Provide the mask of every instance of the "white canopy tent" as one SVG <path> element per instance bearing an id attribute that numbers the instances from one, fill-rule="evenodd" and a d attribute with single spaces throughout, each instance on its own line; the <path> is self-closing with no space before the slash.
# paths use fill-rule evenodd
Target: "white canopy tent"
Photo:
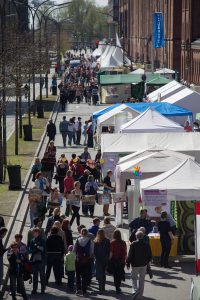
<path id="1" fill-rule="evenodd" d="M 196 114 L 200 112 L 200 94 L 197 92 L 181 84 L 174 80 L 158 89 L 152 93 L 148 94 L 148 98 L 151 102 L 155 102 L 159 100 L 165 102 L 177 105 L 184 108 L 188 109 L 193 112 L 194 116 L 194 118 Z"/>
<path id="2" fill-rule="evenodd" d="M 135 166 L 139 166 L 142 172 L 142 179 L 153 177 L 169 170 L 180 164 L 182 162 L 189 158 L 193 159 L 195 158 L 181 153 L 169 150 L 157 151 L 147 150 L 135 157 L 117 165 L 115 175 L 117 192 L 124 192 L 125 188 L 126 180 L 129 179 L 134 179 L 133 169 Z"/>
<path id="3" fill-rule="evenodd" d="M 101 116 L 97 119 L 97 135 L 99 140 L 102 132 L 102 128 L 104 127 L 108 127 L 112 126 L 114 127 L 114 131 L 118 131 L 118 128 L 119 130 L 121 124 L 125 123 L 129 120 L 139 115 L 140 113 L 128 106 L 124 104 L 122 104 L 109 111 Z"/>
<path id="4" fill-rule="evenodd" d="M 180 125 L 169 119 L 165 117 L 158 112 L 152 109 L 153 108 L 148 108 L 145 112 L 136 117 L 135 119 L 131 120 L 127 123 L 123 124 L 120 129 L 121 133 L 142 132 L 183 132 L 184 128 Z"/>
<path id="5" fill-rule="evenodd" d="M 158 74 L 175 74 L 175 71 L 167 68 L 162 68 L 157 70 L 153 73 Z"/>
<path id="6" fill-rule="evenodd" d="M 101 138 L 101 146 L 102 156 L 105 162 L 102 168 L 104 175 L 108 169 L 112 169 L 114 171 L 120 157 L 140 151 L 144 151 L 144 149 L 151 149 L 153 146 L 153 150 L 159 150 L 168 149 L 186 154 L 192 156 L 194 156 L 197 161 L 200 162 L 200 136 L 198 132 L 189 132 L 191 133 L 183 132 L 171 132 L 167 133 L 136 133 L 122 134 L 118 133 L 110 134 L 103 134 Z"/>
<path id="7" fill-rule="evenodd" d="M 155 177 L 140 181 L 140 185 L 142 197 L 144 196 L 144 191 L 149 190 L 167 190 L 167 199 L 170 200 L 185 201 L 190 200 L 196 200 L 200 201 L 200 165 L 196 162 L 189 158 L 184 161 L 174 168 L 173 169 L 159 175 Z"/>
<path id="8" fill-rule="evenodd" d="M 131 74 L 137 74 L 141 75 L 145 73 L 145 70 L 140 68 L 139 68 L 131 72 L 129 73 Z"/>
<path id="9" fill-rule="evenodd" d="M 107 45 L 102 41 L 101 40 L 98 46 L 99 47 L 95 49 L 92 54 L 92 57 L 96 58 L 101 56 L 105 50 Z"/>

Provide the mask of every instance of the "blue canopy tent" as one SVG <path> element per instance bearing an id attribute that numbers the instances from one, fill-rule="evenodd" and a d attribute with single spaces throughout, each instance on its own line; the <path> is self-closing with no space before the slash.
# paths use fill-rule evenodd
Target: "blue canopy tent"
<path id="1" fill-rule="evenodd" d="M 167 117 L 187 116 L 190 118 L 190 122 L 192 125 L 193 117 L 193 113 L 190 111 L 184 108 L 180 107 L 176 105 L 165 102 L 160 102 L 148 103 L 144 102 L 146 103 L 123 103 L 126 105 L 141 113 L 145 111 L 150 107 L 152 108 L 161 114 Z M 118 106 L 122 104 L 118 103 L 117 103 L 97 112 L 93 113 L 93 126 L 95 127 L 96 122 L 99 117 L 104 114 Z"/>

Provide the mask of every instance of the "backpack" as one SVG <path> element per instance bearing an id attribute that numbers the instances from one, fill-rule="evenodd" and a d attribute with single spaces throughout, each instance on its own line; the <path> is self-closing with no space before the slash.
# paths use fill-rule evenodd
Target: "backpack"
<path id="1" fill-rule="evenodd" d="M 88 263 L 90 260 L 90 248 L 91 240 L 89 240 L 85 246 L 81 246 L 79 243 L 78 238 L 77 240 L 77 262 L 83 265 Z"/>

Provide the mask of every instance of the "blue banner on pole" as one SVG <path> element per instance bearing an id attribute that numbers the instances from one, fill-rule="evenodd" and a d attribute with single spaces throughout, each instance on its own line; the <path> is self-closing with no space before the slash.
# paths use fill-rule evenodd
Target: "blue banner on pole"
<path id="1" fill-rule="evenodd" d="M 163 14 L 159 12 L 158 13 L 154 13 L 154 35 L 153 44 L 154 48 L 163 48 L 164 46 L 164 27 Z"/>

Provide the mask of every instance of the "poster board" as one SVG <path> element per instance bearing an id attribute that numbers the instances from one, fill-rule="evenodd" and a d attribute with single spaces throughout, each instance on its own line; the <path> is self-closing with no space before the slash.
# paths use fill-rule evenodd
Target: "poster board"
<path id="1" fill-rule="evenodd" d="M 96 201 L 96 195 L 85 195 L 83 196 L 82 197 L 82 201 L 83 205 L 95 205 Z"/>
<path id="2" fill-rule="evenodd" d="M 122 192 L 118 192 L 120 193 L 111 193 L 111 198 L 112 196 L 113 203 L 120 203 L 127 202 L 127 197 L 126 193 Z"/>
<path id="3" fill-rule="evenodd" d="M 83 196 L 72 194 L 68 194 L 66 198 L 67 205 L 68 204 L 76 206 L 80 206 L 80 201 L 82 197 Z"/>

